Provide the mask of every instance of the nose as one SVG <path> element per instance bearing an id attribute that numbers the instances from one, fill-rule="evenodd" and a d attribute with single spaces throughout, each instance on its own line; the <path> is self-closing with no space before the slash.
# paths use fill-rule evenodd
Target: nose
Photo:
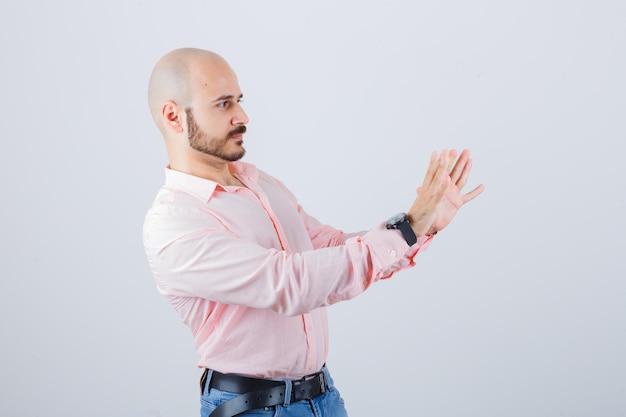
<path id="1" fill-rule="evenodd" d="M 248 123 L 249 119 L 243 108 L 240 104 L 237 104 L 237 108 L 235 113 L 233 116 L 231 123 L 234 125 L 244 125 Z"/>

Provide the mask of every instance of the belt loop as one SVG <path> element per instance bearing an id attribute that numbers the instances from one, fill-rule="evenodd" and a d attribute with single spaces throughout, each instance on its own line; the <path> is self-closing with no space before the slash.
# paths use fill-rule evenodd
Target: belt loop
<path id="1" fill-rule="evenodd" d="M 205 383 L 204 381 L 203 395 L 208 395 L 210 390 L 210 384 L 213 374 L 213 370 L 211 369 L 207 369 Z"/>
<path id="2" fill-rule="evenodd" d="M 288 380 L 284 380 L 285 384 L 285 390 L 284 401 L 283 406 L 286 407 L 290 404 L 292 391 L 292 381 Z"/>
<path id="3" fill-rule="evenodd" d="M 329 371 L 325 364 L 324 365 L 321 370 L 323 377 L 323 381 L 324 387 L 322 387 L 323 391 L 327 389 L 332 391 L 333 388 L 332 385 L 330 376 Z"/>

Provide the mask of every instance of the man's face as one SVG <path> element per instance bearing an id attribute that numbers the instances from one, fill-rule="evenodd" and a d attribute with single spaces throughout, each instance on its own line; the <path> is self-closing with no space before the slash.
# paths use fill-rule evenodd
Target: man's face
<path id="1" fill-rule="evenodd" d="M 242 95 L 235 75 L 228 65 L 224 63 L 205 68 L 199 68 L 194 77 L 193 96 L 190 107 L 185 109 L 189 143 L 191 148 L 206 155 L 218 158 L 224 161 L 236 161 L 244 157 L 243 136 L 248 118 L 240 104 Z"/>
<path id="2" fill-rule="evenodd" d="M 194 118 L 192 108 L 185 109 L 187 119 L 187 123 L 189 143 L 191 148 L 199 152 L 230 162 L 240 160 L 245 154 L 245 149 L 243 146 L 243 135 L 246 131 L 246 126 L 242 124 L 233 128 L 233 129 L 224 135 L 220 136 L 213 136 L 199 127 Z"/>

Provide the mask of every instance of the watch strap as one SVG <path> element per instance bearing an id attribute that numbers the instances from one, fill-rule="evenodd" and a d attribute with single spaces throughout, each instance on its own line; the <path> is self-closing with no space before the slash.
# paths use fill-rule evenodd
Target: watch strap
<path id="1" fill-rule="evenodd" d="M 410 246 L 414 245 L 417 241 L 417 238 L 407 219 L 404 220 L 397 225 L 397 227 L 401 232 L 408 245 Z"/>

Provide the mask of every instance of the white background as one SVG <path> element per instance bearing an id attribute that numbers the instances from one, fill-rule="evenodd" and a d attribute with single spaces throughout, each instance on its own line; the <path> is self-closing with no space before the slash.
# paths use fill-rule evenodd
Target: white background
<path id="1" fill-rule="evenodd" d="M 626 133 L 626 4 L 623 0 L 447 1 L 149 1 L 96 1 L 4 1 L 0 15 L 0 113 L 3 141 L 0 153 L 1 218 L 0 331 L 0 415 L 4 417 L 65 416 L 169 417 L 198 415 L 198 371 L 190 333 L 157 291 L 142 250 L 141 229 L 144 215 L 164 177 L 165 148 L 147 110 L 146 87 L 153 64 L 168 50 L 189 45 L 222 53 L 238 73 L 250 121 L 245 160 L 282 179 L 317 219 L 349 231 L 365 229 L 409 207 L 433 149 L 470 147 L 476 164 L 468 188 L 484 182 L 485 194 L 467 206 L 417 261 L 417 266 L 375 286 L 360 298 L 329 308 L 332 331 L 329 366 L 353 416 L 604 416 L 626 416 L 626 169 L 623 162 Z"/>

